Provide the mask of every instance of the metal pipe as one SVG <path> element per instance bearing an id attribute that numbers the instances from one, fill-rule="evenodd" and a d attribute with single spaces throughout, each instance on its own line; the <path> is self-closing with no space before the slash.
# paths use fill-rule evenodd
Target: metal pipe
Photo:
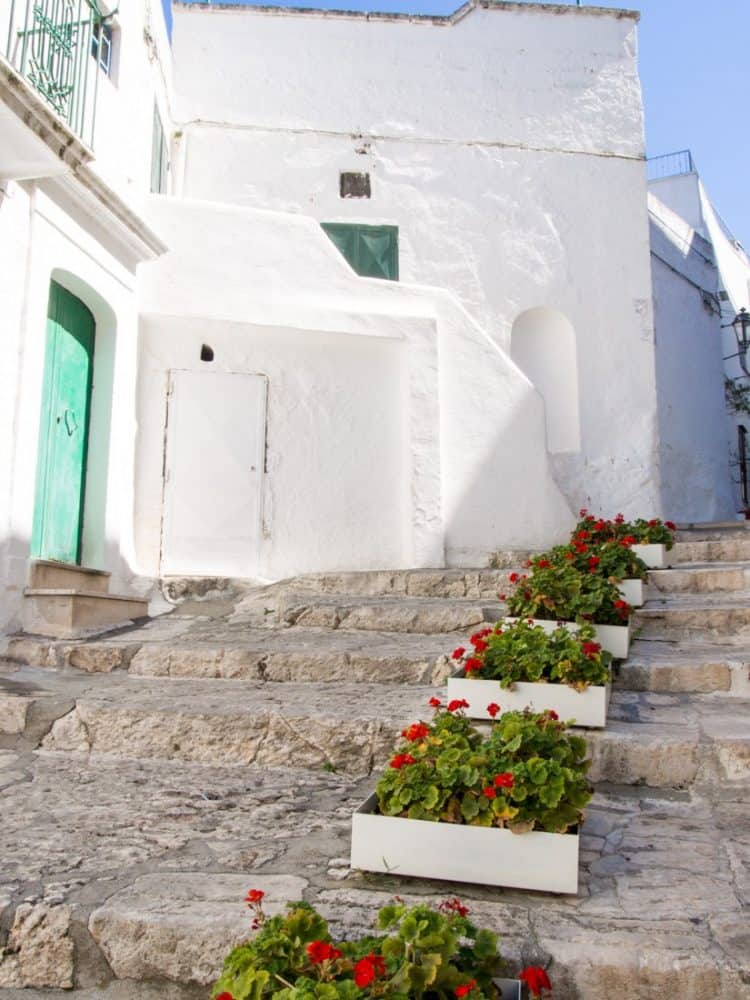
<path id="1" fill-rule="evenodd" d="M 747 445 L 747 430 L 743 424 L 738 425 L 738 454 L 739 462 L 740 484 L 742 497 L 743 511 L 747 513 L 750 509 L 750 499 L 748 493 Z"/>

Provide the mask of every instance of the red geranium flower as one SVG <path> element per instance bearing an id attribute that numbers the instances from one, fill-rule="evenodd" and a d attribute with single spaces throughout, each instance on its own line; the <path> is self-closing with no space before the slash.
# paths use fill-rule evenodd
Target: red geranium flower
<path id="1" fill-rule="evenodd" d="M 447 711 L 452 712 L 457 711 L 464 708 L 469 708 L 469 703 L 464 699 L 454 699 L 447 704 Z"/>
<path id="2" fill-rule="evenodd" d="M 306 950 L 310 961 L 314 964 L 320 964 L 324 962 L 336 960 L 342 956 L 342 952 L 329 943 L 318 940 L 312 942 L 307 945 Z"/>
<path id="3" fill-rule="evenodd" d="M 500 600 L 504 602 L 507 598 L 507 594 L 505 593 L 499 593 L 498 595 Z"/>
<path id="4" fill-rule="evenodd" d="M 514 785 L 514 777 L 512 773 L 508 772 L 504 772 L 495 776 L 494 781 L 495 787 L 512 788 Z"/>
<path id="5" fill-rule="evenodd" d="M 496 796 L 496 792 L 494 788 L 490 786 L 483 788 L 483 794 L 486 798 L 490 799 L 494 799 Z"/>
<path id="6" fill-rule="evenodd" d="M 488 705 L 486 710 L 491 717 L 495 718 L 500 711 L 500 705 L 493 702 Z"/>
<path id="7" fill-rule="evenodd" d="M 569 551 L 565 552 L 564 557 L 569 560 L 573 560 L 575 557 L 573 552 Z"/>
<path id="8" fill-rule="evenodd" d="M 362 989 L 371 983 L 377 976 L 381 976 L 385 974 L 385 964 L 382 956 L 371 953 L 354 964 L 354 979 L 357 986 Z"/>
<path id="9" fill-rule="evenodd" d="M 465 647 L 460 646 L 455 649 L 451 655 L 452 659 L 457 660 L 462 658 L 466 651 Z"/>
<path id="10" fill-rule="evenodd" d="M 411 742 L 415 742 L 424 739 L 429 733 L 429 727 L 423 723 L 414 723 L 404 730 L 401 735 Z"/>
<path id="11" fill-rule="evenodd" d="M 416 763 L 415 759 L 411 754 L 405 753 L 394 755 L 390 763 L 390 767 L 400 770 L 404 766 Z"/>
<path id="12" fill-rule="evenodd" d="M 452 913 L 456 913 L 462 917 L 466 917 L 469 913 L 469 908 L 462 904 L 458 898 L 454 897 L 453 899 L 443 901 L 438 907 L 440 911 L 447 914 Z"/>
<path id="13" fill-rule="evenodd" d="M 584 655 L 588 658 L 593 659 L 600 653 L 601 647 L 599 643 L 593 642 L 584 642 L 582 647 Z"/>
<path id="14" fill-rule="evenodd" d="M 434 697 L 430 698 L 428 703 L 430 707 L 437 709 L 441 707 L 442 703 L 439 698 L 432 696 Z"/>
<path id="15" fill-rule="evenodd" d="M 476 653 L 480 653 L 486 651 L 488 648 L 488 643 L 483 639 L 477 639 L 473 644 Z"/>
<path id="16" fill-rule="evenodd" d="M 519 574 L 516 572 L 510 573 L 508 578 L 511 583 L 515 583 L 518 582 L 519 578 Z"/>
<path id="17" fill-rule="evenodd" d="M 623 524 L 625 520 L 624 516 L 622 513 L 618 513 L 615 518 L 614 520 L 616 524 Z"/>
<path id="18" fill-rule="evenodd" d="M 586 508 L 581 508 L 579 511 L 579 518 L 584 518 L 588 513 L 588 509 Z"/>
<path id="19" fill-rule="evenodd" d="M 591 536 L 589 531 L 585 530 L 580 530 L 582 531 L 577 532 L 576 536 L 575 536 L 577 540 L 582 541 L 588 540 Z"/>
<path id="20" fill-rule="evenodd" d="M 665 527 L 671 531 L 676 531 L 676 526 L 674 522 L 668 520 L 668 521 L 663 522 L 665 523 Z"/>
<path id="21" fill-rule="evenodd" d="M 544 559 L 539 559 L 536 564 L 536 568 L 541 569 L 545 568 L 549 568 L 551 564 L 548 560 Z"/>
<path id="22" fill-rule="evenodd" d="M 245 899 L 246 903 L 249 905 L 257 904 L 261 902 L 265 895 L 264 891 L 256 889 L 249 890 Z"/>
<path id="23" fill-rule="evenodd" d="M 600 561 L 600 557 L 595 556 L 591 556 L 588 560 L 588 564 L 590 568 L 594 569 L 599 565 Z"/>
<path id="24" fill-rule="evenodd" d="M 235 1000 L 232 994 L 228 992 L 224 991 L 216 997 L 216 1000 Z"/>
<path id="25" fill-rule="evenodd" d="M 459 999 L 466 996 L 474 990 L 477 986 L 477 981 L 473 979 L 468 982 L 459 986 L 454 990 L 455 996 Z"/>
<path id="26" fill-rule="evenodd" d="M 554 721 L 559 721 L 559 716 L 555 710 L 548 709 L 545 714 Z"/>
<path id="27" fill-rule="evenodd" d="M 468 673 L 474 672 L 482 669 L 483 665 L 482 661 L 475 657 L 471 657 L 465 661 L 464 666 L 465 671 Z M 451 710 L 449 706 L 449 712 Z"/>
<path id="28" fill-rule="evenodd" d="M 551 983 L 545 970 L 540 967 L 529 966 L 522 971 L 519 975 L 519 979 L 526 983 L 530 992 L 532 997 L 541 997 L 543 989 L 551 990 Z"/>

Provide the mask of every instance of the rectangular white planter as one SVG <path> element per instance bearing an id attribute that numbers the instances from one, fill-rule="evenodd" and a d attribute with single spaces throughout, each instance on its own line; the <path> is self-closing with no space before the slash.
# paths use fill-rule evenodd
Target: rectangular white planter
<path id="1" fill-rule="evenodd" d="M 624 579 L 617 585 L 622 598 L 634 607 L 641 607 L 644 603 L 644 584 L 642 580 L 638 579 Z"/>
<path id="2" fill-rule="evenodd" d="M 459 675 L 448 678 L 447 700 L 464 699 L 470 704 L 465 713 L 471 718 L 491 719 L 485 707 L 493 702 L 501 705 L 501 712 L 512 711 L 522 711 L 527 707 L 536 713 L 551 709 L 555 711 L 563 721 L 574 720 L 577 726 L 600 728 L 605 727 L 611 686 L 589 686 L 585 691 L 579 692 L 565 684 L 557 683 L 516 682 L 511 689 L 503 689 L 497 680 L 468 679 Z"/>
<path id="3" fill-rule="evenodd" d="M 509 830 L 384 816 L 377 813 L 377 800 L 374 792 L 352 816 L 351 868 L 370 871 L 495 886 L 501 886 L 569 894 L 576 894 L 578 883 L 579 835 L 538 832 L 515 834 Z"/>
<path id="4" fill-rule="evenodd" d="M 603 625 L 598 624 L 594 626 L 596 639 L 605 650 L 609 651 L 616 659 L 624 659 L 628 656 L 630 636 L 630 625 L 623 626 Z M 542 627 L 550 635 L 558 626 L 557 621 L 533 619 L 534 624 Z M 571 622 L 562 622 L 562 625 L 572 632 L 577 632 L 579 628 L 578 624 Z M 510 622 L 519 620 L 518 618 L 508 617 L 503 619 Z"/>
<path id="5" fill-rule="evenodd" d="M 632 546 L 632 551 L 650 568 L 665 568 L 667 565 L 667 553 L 666 546 L 662 544 L 637 544 Z"/>
<path id="6" fill-rule="evenodd" d="M 522 1000 L 522 984 L 520 980 L 516 979 L 495 979 L 494 982 L 499 992 L 498 1000 Z"/>

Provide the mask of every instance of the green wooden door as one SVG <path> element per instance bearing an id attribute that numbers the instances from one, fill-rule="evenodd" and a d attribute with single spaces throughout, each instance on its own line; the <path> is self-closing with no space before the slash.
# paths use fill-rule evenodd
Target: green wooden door
<path id="1" fill-rule="evenodd" d="M 398 280 L 398 227 L 340 223 L 321 223 L 322 228 L 334 243 L 356 273 L 362 276 Z"/>
<path id="2" fill-rule="evenodd" d="M 45 367 L 40 428 L 32 550 L 33 556 L 78 564 L 80 556 L 95 326 L 92 314 L 80 300 L 58 284 L 51 282 L 48 310 Z"/>

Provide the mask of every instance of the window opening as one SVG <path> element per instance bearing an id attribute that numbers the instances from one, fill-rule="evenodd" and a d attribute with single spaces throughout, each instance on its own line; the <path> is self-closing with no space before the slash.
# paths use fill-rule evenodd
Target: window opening
<path id="1" fill-rule="evenodd" d="M 154 105 L 151 177 L 151 192 L 161 194 L 166 193 L 167 185 L 167 175 L 169 167 L 165 134 L 163 126 L 157 107 Z"/>

